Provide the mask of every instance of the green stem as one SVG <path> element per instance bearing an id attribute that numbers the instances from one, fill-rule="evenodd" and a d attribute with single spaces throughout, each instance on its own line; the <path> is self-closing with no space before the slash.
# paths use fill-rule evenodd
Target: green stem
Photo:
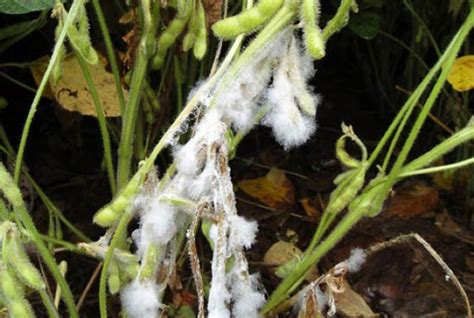
<path id="1" fill-rule="evenodd" d="M 125 114 L 125 100 L 122 87 L 121 82 L 120 74 L 117 61 L 114 50 L 110 35 L 101 6 L 100 5 L 99 0 L 92 0 L 92 2 L 97 18 L 98 23 L 102 33 L 104 40 L 107 54 L 110 64 L 113 75 L 119 103 L 121 114 Z"/>
<path id="2" fill-rule="evenodd" d="M 380 196 L 376 198 L 375 206 L 381 206 L 381 201 L 383 201 L 396 180 L 401 171 L 403 165 L 420 131 L 422 126 L 428 115 L 445 82 L 447 76 L 461 46 L 465 38 L 469 33 L 474 23 L 474 10 L 471 10 L 469 15 L 437 64 L 438 67 L 443 66 L 441 73 L 426 101 L 411 130 L 401 151 L 390 172 L 387 177 L 387 182 L 384 183 Z M 421 92 L 425 89 L 421 89 L 419 93 L 421 96 Z M 415 103 L 413 103 L 410 108 L 414 107 Z M 419 91 L 420 86 L 414 93 Z"/>
<path id="3" fill-rule="evenodd" d="M 402 172 L 399 177 L 406 177 L 425 174 L 429 174 L 447 171 L 461 168 L 469 165 L 474 164 L 474 158 L 469 158 L 456 163 L 439 166 L 422 169 L 409 172 Z"/>
<path id="4" fill-rule="evenodd" d="M 15 163 L 14 178 L 15 185 L 19 183 L 22 163 L 26 146 L 27 139 L 29 134 L 30 128 L 40 100 L 48 82 L 49 77 L 52 71 L 53 67 L 58 61 L 60 51 L 70 26 L 71 26 L 73 21 L 75 20 L 80 8 L 83 4 L 85 0 L 75 0 L 71 6 L 63 27 L 56 42 L 50 61 L 37 90 L 29 110 L 22 133 Z"/>
<path id="5" fill-rule="evenodd" d="M 467 127 L 463 129 L 451 136 L 441 143 L 432 149 L 404 166 L 402 170 L 403 173 L 408 173 L 413 172 L 427 165 L 433 161 L 439 158 L 452 150 L 456 147 L 474 138 L 474 124 L 470 123 Z"/>
<path id="6" fill-rule="evenodd" d="M 427 35 L 438 57 L 442 55 L 440 49 L 433 36 L 433 35 L 426 24 L 423 20 L 416 12 L 413 7 L 413 5 L 411 1 L 405 0 L 403 2 L 410 12 L 415 18 L 418 22 Z"/>
<path id="7" fill-rule="evenodd" d="M 46 289 L 39 289 L 38 292 L 46 309 L 48 313 L 48 317 L 51 318 L 60 318 L 59 314 L 56 309 L 50 295 L 49 294 Z"/>
<path id="8" fill-rule="evenodd" d="M 127 228 L 128 223 L 132 216 L 127 210 L 121 218 L 119 222 L 109 246 L 106 253 L 103 264 L 103 267 L 101 271 L 99 283 L 99 300 L 100 318 L 107 318 L 106 290 L 107 276 L 108 269 L 110 265 L 113 255 L 114 250 L 117 246 L 120 240 Z"/>
<path id="9" fill-rule="evenodd" d="M 342 0 L 340 5 L 336 12 L 335 16 L 329 21 L 322 31 L 322 37 L 325 42 L 335 33 L 341 29 L 347 24 L 349 11 L 353 4 L 353 0 Z"/>
<path id="10" fill-rule="evenodd" d="M 117 183 L 119 189 L 123 188 L 129 179 L 131 166 L 133 146 L 133 140 L 135 129 L 135 124 L 137 116 L 139 103 L 141 99 L 142 90 L 147 70 L 148 62 L 153 52 L 150 52 L 149 43 L 154 40 L 154 34 L 152 31 L 152 23 L 150 13 L 150 0 L 142 0 L 142 8 L 144 12 L 144 26 L 138 50 L 131 81 L 129 98 L 123 118 L 123 124 L 118 153 L 118 178 Z"/>
<path id="11" fill-rule="evenodd" d="M 112 195 L 115 195 L 116 191 L 115 176 L 113 163 L 112 158 L 112 154 L 110 138 L 108 131 L 107 126 L 106 120 L 104 112 L 97 90 L 95 86 L 91 75 L 89 71 L 88 65 L 84 58 L 74 49 L 75 55 L 78 61 L 84 77 L 88 86 L 89 91 L 93 100 L 98 121 L 104 149 L 104 156 L 107 173 L 108 173 L 109 183 Z"/>
<path id="12" fill-rule="evenodd" d="M 40 234 L 36 228 L 32 219 L 28 213 L 24 204 L 21 193 L 17 186 L 14 183 L 4 166 L 0 164 L 0 179 L 2 179 L 1 183 L 3 187 L 2 190 L 9 200 L 13 207 L 16 219 L 20 221 L 17 225 L 23 224 L 26 234 L 34 244 L 51 273 L 63 292 L 62 296 L 67 307 L 71 317 L 75 318 L 79 317 L 75 304 L 74 299 L 69 286 L 62 275 L 53 257 L 42 240 Z"/>

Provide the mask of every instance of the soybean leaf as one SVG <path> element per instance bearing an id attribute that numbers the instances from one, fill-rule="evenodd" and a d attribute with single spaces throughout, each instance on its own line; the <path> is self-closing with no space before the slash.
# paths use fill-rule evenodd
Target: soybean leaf
<path id="1" fill-rule="evenodd" d="M 349 27 L 355 34 L 364 39 L 369 40 L 373 39 L 378 33 L 380 26 L 380 17 L 377 13 L 373 12 L 366 11 L 352 16 L 349 22 Z"/>
<path id="2" fill-rule="evenodd" d="M 47 9 L 51 9 L 55 4 L 56 0 L 0 0 L 0 13 L 13 14 L 23 14 L 36 11 L 41 11 Z M 61 1 L 64 2 L 65 0 Z"/>

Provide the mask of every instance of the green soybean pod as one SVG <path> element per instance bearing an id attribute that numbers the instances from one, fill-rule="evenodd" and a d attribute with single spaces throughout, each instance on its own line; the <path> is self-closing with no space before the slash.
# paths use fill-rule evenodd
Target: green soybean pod
<path id="1" fill-rule="evenodd" d="M 150 244 L 147 248 L 143 259 L 141 268 L 139 278 L 144 281 L 151 279 L 156 271 L 158 265 L 159 257 L 159 252 L 158 248 L 154 245 Z"/>
<path id="2" fill-rule="evenodd" d="M 0 269 L 1 290 L 7 301 L 7 307 L 10 312 L 12 317 L 16 317 L 27 318 L 34 317 L 34 314 L 29 304 L 25 298 L 23 289 L 21 285 L 16 280 L 12 272 L 5 268 Z"/>
<path id="3" fill-rule="evenodd" d="M 184 52 L 188 51 L 194 46 L 196 39 L 198 29 L 197 18 L 197 11 L 195 6 L 194 6 L 188 23 L 187 26 L 187 31 L 182 41 L 182 48 Z"/>
<path id="4" fill-rule="evenodd" d="M 103 227 L 108 227 L 114 224 L 122 215 L 125 211 L 129 204 L 131 199 L 136 193 L 140 185 L 140 175 L 136 174 L 123 189 L 115 198 L 111 203 L 102 208 L 95 214 L 93 218 L 93 222 Z"/>
<path id="5" fill-rule="evenodd" d="M 186 4 L 178 4 L 178 11 L 176 17 L 172 20 L 168 26 L 162 33 L 159 38 L 157 42 L 157 48 L 154 58 L 153 56 L 152 66 L 154 70 L 160 69 L 164 62 L 165 57 L 168 50 L 175 42 L 178 36 L 180 35 L 189 19 L 192 9 L 194 1 L 190 0 L 186 0 Z"/>
<path id="6" fill-rule="evenodd" d="M 199 0 L 197 6 L 197 16 L 196 14 L 197 22 L 196 20 L 197 25 L 197 29 L 196 38 L 193 49 L 193 53 L 196 59 L 201 60 L 205 56 L 208 47 L 207 38 L 208 36 L 207 31 L 206 14 L 202 2 Z"/>
<path id="7" fill-rule="evenodd" d="M 25 250 L 18 238 L 13 237 L 5 242 L 6 263 L 8 264 L 8 267 L 14 269 L 15 273 L 16 273 L 18 278 L 28 286 L 32 288 L 37 290 L 45 288 L 45 284 L 42 277 L 37 269 L 31 262 L 28 255 Z"/>
<path id="8" fill-rule="evenodd" d="M 109 267 L 108 274 L 108 284 L 110 293 L 113 295 L 119 292 L 121 284 L 120 277 L 119 267 L 116 261 L 112 261 Z"/>
<path id="9" fill-rule="evenodd" d="M 347 206 L 352 202 L 357 195 L 363 186 L 365 181 L 366 168 L 364 166 L 359 169 L 352 175 L 348 178 L 341 182 L 336 189 L 331 193 L 329 202 L 326 208 L 326 213 L 332 214 L 336 214 L 343 210 Z"/>
<path id="10" fill-rule="evenodd" d="M 304 33 L 305 43 L 308 51 L 312 57 L 318 60 L 325 56 L 325 44 L 324 40 L 322 36 L 322 32 L 318 25 L 319 20 L 320 8 L 320 4 L 319 0 L 303 0 L 303 2 L 300 10 L 301 14 L 301 18 L 304 24 Z"/>
<path id="11" fill-rule="evenodd" d="M 284 0 L 260 0 L 255 6 L 235 16 L 224 19 L 217 22 L 212 26 L 212 30 L 217 37 L 226 38 L 233 38 L 241 34 L 249 33 L 253 31 L 264 24 L 282 7 Z"/>

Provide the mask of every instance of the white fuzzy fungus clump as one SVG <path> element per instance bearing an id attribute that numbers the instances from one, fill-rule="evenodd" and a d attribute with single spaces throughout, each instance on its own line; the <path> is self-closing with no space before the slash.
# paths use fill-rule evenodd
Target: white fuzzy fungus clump
<path id="1" fill-rule="evenodd" d="M 161 303 L 158 299 L 158 292 L 157 294 L 158 287 L 155 283 L 148 281 L 141 282 L 137 279 L 136 279 L 125 286 L 121 291 L 121 303 L 129 318 L 145 318 L 143 317 L 152 318 L 159 317 L 159 312 L 162 307 Z"/>
<path id="2" fill-rule="evenodd" d="M 367 257 L 366 253 L 363 249 L 359 248 L 355 248 L 351 250 L 351 251 L 349 259 L 346 261 L 346 265 L 349 272 L 354 273 L 358 271 L 359 271 L 362 266 L 366 261 L 366 257 Z"/>

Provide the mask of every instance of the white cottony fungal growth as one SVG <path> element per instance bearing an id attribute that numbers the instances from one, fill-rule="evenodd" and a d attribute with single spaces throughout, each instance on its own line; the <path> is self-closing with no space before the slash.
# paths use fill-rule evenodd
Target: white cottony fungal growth
<path id="1" fill-rule="evenodd" d="M 226 251 L 226 235 L 228 228 L 228 223 L 224 220 L 217 226 L 212 224 L 210 231 L 210 236 L 213 241 L 214 245 L 213 258 L 211 266 L 212 270 L 212 279 L 209 292 L 208 305 L 208 317 L 219 318 L 225 318 L 230 317 L 230 312 L 228 305 L 231 299 L 231 296 L 226 285 L 226 275 L 225 262 L 227 258 Z"/>
<path id="2" fill-rule="evenodd" d="M 284 70 L 279 70 L 275 76 L 273 85 L 268 91 L 267 100 L 273 107 L 265 117 L 263 123 L 271 127 L 276 139 L 286 150 L 299 145 L 307 141 L 314 132 L 317 127 L 313 118 L 302 114 L 297 106 L 289 78 Z"/>
<path id="3" fill-rule="evenodd" d="M 314 68 L 308 66 L 306 60 L 303 56 L 294 36 L 293 35 L 287 43 L 286 52 L 282 57 L 278 68 L 274 74 L 272 86 L 268 89 L 266 98 L 268 103 L 272 108 L 263 120 L 263 124 L 271 127 L 277 141 L 287 150 L 293 147 L 298 146 L 307 141 L 316 130 L 316 126 L 314 117 L 319 98 L 308 89 L 306 83 L 307 78 L 313 74 Z M 302 66 L 307 66 L 309 70 L 302 70 Z"/>
<path id="4" fill-rule="evenodd" d="M 176 234 L 189 226 L 191 210 L 183 212 L 185 208 L 174 206 L 168 201 L 162 200 L 168 197 L 181 198 L 212 207 L 215 224 L 211 226 L 209 235 L 213 242 L 212 277 L 207 304 L 208 318 L 259 318 L 259 310 L 265 301 L 265 295 L 259 288 L 258 277 L 249 274 L 248 265 L 244 252 L 254 244 L 258 227 L 257 222 L 248 220 L 238 215 L 230 172 L 227 162 L 228 146 L 227 131 L 230 127 L 239 132 L 248 132 L 256 122 L 256 115 L 269 110 L 261 122 L 272 129 L 276 139 L 286 150 L 302 144 L 314 133 L 316 126 L 314 118 L 319 97 L 311 92 L 306 82 L 314 73 L 313 63 L 302 52 L 301 46 L 290 31 L 283 31 L 244 64 L 238 66 L 239 71 L 229 65 L 230 76 L 221 81 L 204 82 L 190 92 L 188 99 L 197 98 L 200 106 L 190 140 L 179 146 L 179 135 L 188 129 L 188 121 L 176 129 L 170 141 L 177 170 L 160 185 L 157 177 L 150 176 L 135 201 L 134 208 L 139 216 L 139 228 L 131 233 L 137 248 L 136 254 L 142 262 L 146 250 L 152 244 L 160 249 L 160 259 L 155 263 L 157 273 L 168 268 L 160 286 L 156 284 L 154 278 L 149 281 L 135 280 L 124 287 L 121 293 L 123 306 L 129 317 L 155 317 L 159 314 L 162 296 L 175 265 L 177 250 Z M 352 268 L 360 266 L 360 253 L 359 260 L 352 260 Z M 233 266 L 226 271 L 231 258 Z M 318 288 L 314 293 L 324 296 Z M 198 219 L 204 215 L 197 214 Z"/>
<path id="5" fill-rule="evenodd" d="M 169 205 L 158 202 L 157 198 L 155 198 L 144 207 L 140 221 L 140 228 L 132 233 L 132 237 L 137 247 L 137 256 L 142 257 L 147 247 L 151 242 L 157 245 L 166 245 L 177 232 L 177 228 L 175 223 L 176 209 Z"/>
<path id="6" fill-rule="evenodd" d="M 229 248 L 238 247 L 250 248 L 254 242 L 257 233 L 258 225 L 256 221 L 250 221 L 242 217 L 237 215 L 229 216 L 230 227 Z"/>
<path id="7" fill-rule="evenodd" d="M 158 299 L 158 287 L 155 283 L 148 281 L 140 282 L 139 279 L 136 279 L 125 286 L 121 291 L 120 297 L 123 308 L 127 314 L 128 317 L 133 318 L 152 318 L 159 317 L 159 313 L 162 305 Z"/>
<path id="8" fill-rule="evenodd" d="M 224 119 L 229 120 L 235 130 L 245 132 L 251 129 L 254 123 L 254 118 L 265 91 L 271 79 L 272 71 L 277 59 L 282 51 L 289 37 L 289 32 L 282 32 L 272 40 L 273 41 L 261 49 L 259 53 L 241 69 L 232 83 L 224 92 L 219 91 L 219 86 L 216 91 L 218 95 L 217 100 L 217 106 L 223 110 Z"/>
<path id="9" fill-rule="evenodd" d="M 262 317 L 259 313 L 259 309 L 264 305 L 265 301 L 265 296 L 262 292 L 258 290 L 258 280 L 256 275 L 249 275 L 246 279 L 234 273 L 234 278 L 236 278 L 232 280 L 232 295 L 234 300 L 233 307 L 233 317 L 254 318 Z"/>
<path id="10" fill-rule="evenodd" d="M 362 266 L 365 262 L 367 257 L 366 253 L 363 249 L 359 248 L 355 248 L 351 250 L 351 253 L 349 258 L 346 262 L 348 271 L 352 273 L 359 271 Z"/>

